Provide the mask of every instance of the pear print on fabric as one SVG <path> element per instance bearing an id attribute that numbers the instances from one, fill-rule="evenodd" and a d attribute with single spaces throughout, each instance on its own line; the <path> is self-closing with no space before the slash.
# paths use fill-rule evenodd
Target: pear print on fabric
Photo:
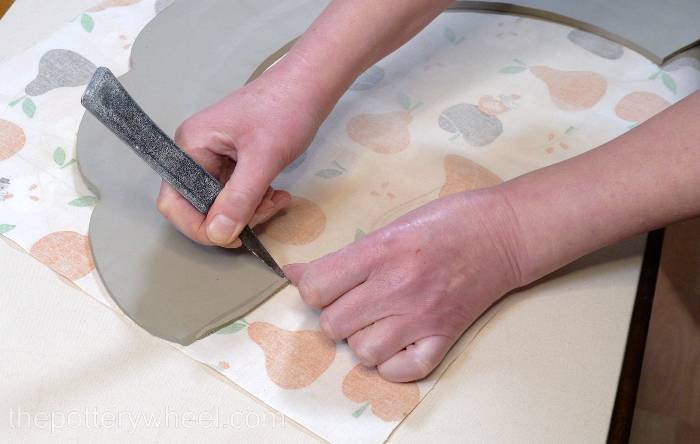
<path id="1" fill-rule="evenodd" d="M 24 147 L 26 141 L 26 137 L 22 128 L 10 121 L 2 119 L 0 119 L 0 161 L 7 159 L 12 156 Z"/>
<path id="2" fill-rule="evenodd" d="M 104 0 L 87 11 L 92 12 L 97 12 L 102 11 L 108 8 L 115 7 L 126 6 L 134 4 L 139 2 L 142 0 Z"/>
<path id="3" fill-rule="evenodd" d="M 285 389 L 299 389 L 310 385 L 324 373 L 335 359 L 336 351 L 336 344 L 319 331 L 310 330 L 292 331 L 285 330 L 265 322 L 254 322 L 248 326 L 248 335 L 261 348 L 265 355 L 265 363 L 267 374 L 274 383 Z"/>
<path id="4" fill-rule="evenodd" d="M 317 204 L 307 199 L 297 196 L 292 196 L 290 203 L 274 217 L 264 224 L 260 226 L 260 232 L 281 243 L 291 245 L 302 245 L 307 244 L 315 240 L 325 230 L 326 224 L 326 216 Z"/>
<path id="5" fill-rule="evenodd" d="M 30 96 L 39 96 L 56 88 L 65 87 L 73 87 L 87 84 L 96 68 L 94 64 L 79 54 L 73 51 L 65 49 L 51 49 L 40 58 L 37 76 L 26 86 L 25 93 Z"/>
<path id="6" fill-rule="evenodd" d="M 493 186 L 502 182 L 502 179 L 489 170 L 466 158 L 456 155 L 447 155 L 444 160 L 445 181 L 440 191 L 439 196 L 441 197 L 460 192 Z"/>
<path id="7" fill-rule="evenodd" d="M 513 59 L 516 64 L 502 68 L 500 72 L 506 74 L 516 74 L 528 70 L 536 77 L 546 84 L 551 98 L 556 107 L 565 111 L 578 111 L 592 108 L 600 101 L 607 91 L 607 80 L 600 74 L 589 71 L 566 71 L 544 66 L 534 66 L 530 67 L 519 59 Z"/>
<path id="8" fill-rule="evenodd" d="M 473 146 L 479 147 L 488 145 L 498 138 L 503 132 L 503 125 L 497 115 L 508 111 L 514 106 L 514 102 L 519 98 L 518 94 L 508 96 L 502 95 L 497 99 L 490 95 L 481 97 L 477 105 L 466 103 L 462 103 L 451 106 L 442 111 L 438 119 L 439 126 L 444 130 L 455 134 L 455 136 L 461 135 L 465 142 Z"/>
<path id="9" fill-rule="evenodd" d="M 497 117 L 482 112 L 477 105 L 465 103 L 460 103 L 447 108 L 439 115 L 438 122 L 440 128 L 451 133 L 459 134 L 463 137 L 464 141 L 473 146 L 484 146 L 489 144 L 502 134 L 503 130 L 502 123 Z"/>
<path id="10" fill-rule="evenodd" d="M 621 58 L 624 51 L 621 45 L 594 34 L 577 29 L 574 29 L 568 33 L 567 38 L 573 43 L 590 52 L 606 59 L 613 60 Z"/>
<path id="11" fill-rule="evenodd" d="M 93 270 L 95 266 L 87 236 L 71 231 L 61 231 L 49 234 L 43 237 L 33 244 L 30 250 L 31 255 L 58 273 L 71 280 L 75 280 L 83 277 Z"/>
<path id="12" fill-rule="evenodd" d="M 660 112 L 670 105 L 670 102 L 658 95 L 651 92 L 635 91 L 624 96 L 615 107 L 615 112 L 618 117 L 629 122 L 641 123 L 656 114 Z"/>
<path id="13" fill-rule="evenodd" d="M 369 405 L 373 414 L 384 421 L 399 421 L 409 414 L 420 401 L 420 392 L 417 383 L 397 383 L 384 380 L 374 368 L 370 369 L 358 363 L 345 377 L 342 384 L 342 391 L 345 396 L 352 401 L 364 404 L 352 414 L 359 418 Z"/>
<path id="14" fill-rule="evenodd" d="M 416 103 L 407 95 L 400 92 L 397 96 L 398 103 L 404 110 L 384 113 L 365 113 L 354 116 L 347 123 L 346 130 L 349 137 L 355 142 L 375 152 L 382 154 L 393 154 L 404 150 L 410 145 L 411 137 L 409 130 L 409 125 L 413 119 L 411 112 L 423 105 L 421 101 Z"/>
<path id="15" fill-rule="evenodd" d="M 350 138 L 357 143 L 377 153 L 388 154 L 396 153 L 402 151 L 408 147 L 410 143 L 410 133 L 408 129 L 408 125 L 412 120 L 410 113 L 402 110 L 393 112 L 383 113 L 368 113 L 360 114 L 351 118 L 348 122 L 347 127 L 347 132 Z"/>
<path id="16" fill-rule="evenodd" d="M 588 109 L 594 106 L 601 100 L 605 93 L 607 88 L 607 82 L 605 78 L 599 74 L 587 71 L 563 71 L 544 66 L 535 66 L 529 69 L 533 74 L 547 85 L 550 95 L 555 105 L 559 108 L 566 111 L 574 111 Z"/>
<path id="17" fill-rule="evenodd" d="M 362 91 L 371 89 L 378 85 L 382 81 L 385 76 L 384 70 L 378 66 L 373 65 L 358 77 L 354 82 L 349 89 L 356 91 Z"/>

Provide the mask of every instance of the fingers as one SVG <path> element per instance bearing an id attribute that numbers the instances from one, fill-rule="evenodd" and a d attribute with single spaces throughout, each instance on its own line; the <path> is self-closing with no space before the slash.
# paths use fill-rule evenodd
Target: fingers
<path id="1" fill-rule="evenodd" d="M 308 263 L 295 263 L 286 265 L 282 267 L 284 273 L 293 285 L 299 288 L 299 283 L 306 269 L 310 264 Z"/>
<path id="2" fill-rule="evenodd" d="M 445 336 L 430 336 L 419 340 L 409 346 L 378 366 L 377 368 L 381 376 L 389 381 L 400 382 L 405 382 L 414 381 L 426 377 L 442 360 L 453 344 L 453 340 Z"/>
<path id="3" fill-rule="evenodd" d="M 277 213 L 288 205 L 291 199 L 291 195 L 287 192 L 282 190 L 274 190 L 270 188 L 256 210 L 250 222 L 251 227 L 267 222 L 271 218 Z"/>
<path id="4" fill-rule="evenodd" d="M 194 208 L 191 204 L 166 182 L 162 182 L 159 195 L 157 199 L 157 206 L 160 213 L 181 232 L 194 241 L 206 245 L 211 245 L 205 231 L 204 223 L 205 217 Z"/>
<path id="5" fill-rule="evenodd" d="M 160 191 L 157 201 L 158 209 L 162 215 L 180 231 L 192 240 L 205 245 L 213 245 L 206 233 L 205 216 L 193 208 L 188 201 L 166 182 L 162 182 Z M 258 207 L 249 225 L 254 226 L 265 222 L 289 204 L 291 197 L 288 192 L 281 190 L 274 190 L 270 188 Z M 236 238 L 224 246 L 228 248 L 237 248 L 241 246 L 240 240 Z"/>
<path id="6" fill-rule="evenodd" d="M 361 242 L 357 242 L 308 264 L 298 264 L 288 265 L 285 269 L 285 273 L 293 284 L 297 286 L 303 300 L 308 304 L 317 308 L 322 308 L 332 303 L 342 295 L 364 282 L 370 274 L 374 258 L 373 250 L 369 244 Z"/>
<path id="7" fill-rule="evenodd" d="M 216 199 L 209 212 L 205 221 L 206 229 L 206 234 L 210 242 L 217 245 L 225 246 L 233 242 L 242 230 L 252 219 L 256 209 L 261 202 L 268 188 L 278 171 L 272 162 L 259 157 L 253 160 L 249 157 L 241 156 L 232 175 Z"/>
<path id="8" fill-rule="evenodd" d="M 388 360 L 414 342 L 424 337 L 424 333 L 415 327 L 417 320 L 409 316 L 390 316 L 364 328 L 355 333 L 348 338 L 348 344 L 364 366 L 375 366 Z"/>
<path id="9" fill-rule="evenodd" d="M 382 281 L 369 280 L 356 287 L 343 295 L 323 310 L 319 320 L 321 329 L 327 336 L 336 341 L 347 338 L 362 329 L 391 314 L 392 309 L 396 308 L 394 302 Z"/>

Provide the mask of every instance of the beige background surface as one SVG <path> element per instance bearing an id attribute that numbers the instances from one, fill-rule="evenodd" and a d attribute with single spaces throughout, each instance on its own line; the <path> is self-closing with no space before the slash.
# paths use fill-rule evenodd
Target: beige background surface
<path id="1" fill-rule="evenodd" d="M 0 246 L 0 349 L 3 355 L 0 375 L 0 428 L 11 431 L 11 438 L 39 441 L 94 440 L 172 441 L 249 439 L 294 441 L 315 440 L 313 436 L 273 412 L 203 366 L 137 328 L 123 316 L 113 312 L 66 283 L 34 259 L 3 242 Z M 442 380 L 393 435 L 392 442 L 430 442 L 436 437 L 469 442 L 603 442 L 606 437 L 638 274 L 642 242 L 638 238 L 593 260 L 586 260 L 568 272 L 506 300 L 506 306 L 447 371 Z M 96 2 L 72 0 L 49 6 L 37 0 L 19 0 L 0 23 L 0 59 L 16 54 Z M 161 425 L 143 423 L 151 418 Z"/>

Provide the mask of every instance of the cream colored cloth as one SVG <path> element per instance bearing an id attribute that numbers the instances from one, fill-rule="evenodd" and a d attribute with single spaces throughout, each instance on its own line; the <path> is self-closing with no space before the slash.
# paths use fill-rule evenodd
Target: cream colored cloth
<path id="1" fill-rule="evenodd" d="M 585 151 L 621 133 L 697 87 L 697 73 L 690 62 L 662 71 L 635 53 L 565 27 L 544 22 L 501 15 L 452 13 L 443 15 L 416 39 L 363 75 L 343 98 L 305 156 L 283 173 L 276 184 L 296 195 L 292 208 L 265 228 L 263 239 L 281 263 L 309 260 L 338 248 L 415 207 L 441 195 L 496 183 Z M 107 65 L 118 74 L 127 70 L 129 49 L 139 30 L 152 18 L 156 4 L 150 0 L 135 2 L 105 2 L 102 8 L 84 13 L 50 39 L 0 66 L 1 92 L 9 106 L 0 112 L 0 199 L 0 231 L 104 303 L 112 305 L 95 272 L 86 237 L 88 216 L 96 198 L 83 184 L 73 162 L 75 133 L 82 112 L 78 100 L 91 66 Z M 214 368 L 274 408 L 330 441 L 382 441 L 427 393 L 450 361 L 485 325 L 493 310 L 471 329 L 437 372 L 418 384 L 391 385 L 359 366 L 345 344 L 331 344 L 317 332 L 317 314 L 302 304 L 294 287 L 288 287 L 241 321 L 182 350 Z"/>

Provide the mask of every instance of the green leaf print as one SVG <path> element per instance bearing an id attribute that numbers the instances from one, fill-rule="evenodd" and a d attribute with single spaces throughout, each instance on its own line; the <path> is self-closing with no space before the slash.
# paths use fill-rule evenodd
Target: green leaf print
<path id="1" fill-rule="evenodd" d="M 363 405 L 358 409 L 354 412 L 352 414 L 353 417 L 358 418 L 362 415 L 362 413 L 366 410 L 369 405 L 369 403 L 366 403 Z"/>
<path id="2" fill-rule="evenodd" d="M 66 158 L 66 154 L 64 149 L 62 147 L 58 147 L 54 150 L 53 155 L 53 159 L 55 163 L 59 166 L 63 166 L 65 162 Z"/>
<path id="3" fill-rule="evenodd" d="M 326 168 L 328 169 L 322 169 L 315 173 L 316 176 L 326 179 L 330 179 L 338 176 L 344 173 L 343 172 L 343 171 L 336 169 L 330 168 Z"/>
<path id="4" fill-rule="evenodd" d="M 68 205 L 79 207 L 86 207 L 93 206 L 97 203 L 98 199 L 94 196 L 86 195 L 87 196 L 82 196 L 75 199 L 69 202 Z"/>
<path id="5" fill-rule="evenodd" d="M 667 88 L 672 92 L 675 94 L 677 93 L 677 86 L 675 81 L 668 73 L 664 72 L 661 75 L 662 81 Z"/>
<path id="6" fill-rule="evenodd" d="M 10 231 L 16 227 L 15 225 L 7 224 L 0 224 L 0 234 L 4 234 Z"/>
<path id="7" fill-rule="evenodd" d="M 509 74 L 514 74 L 519 73 L 527 69 L 527 67 L 523 66 L 518 66 L 512 65 L 514 66 L 508 66 L 503 68 L 499 70 L 500 73 Z"/>
<path id="8" fill-rule="evenodd" d="M 424 104 L 421 102 L 413 103 L 411 97 L 404 93 L 397 93 L 397 99 L 399 104 L 404 110 L 408 111 L 412 111 Z"/>
<path id="9" fill-rule="evenodd" d="M 454 45 L 456 45 L 460 43 L 465 40 L 465 37 L 461 36 L 457 36 L 457 35 L 453 29 L 449 27 L 445 27 L 443 33 L 444 38 L 449 42 Z"/>
<path id="10" fill-rule="evenodd" d="M 355 241 L 359 240 L 360 239 L 366 235 L 366 233 L 362 230 L 358 228 L 355 233 Z"/>
<path id="11" fill-rule="evenodd" d="M 80 19 L 80 23 L 82 27 L 86 32 L 91 33 L 94 28 L 94 21 L 92 17 L 88 14 L 83 13 Z"/>
<path id="12" fill-rule="evenodd" d="M 8 103 L 9 106 L 12 107 L 13 107 L 18 103 L 23 100 L 26 96 L 22 96 Z"/>
<path id="13" fill-rule="evenodd" d="M 224 327 L 215 332 L 218 334 L 222 334 L 227 335 L 236 333 L 242 330 L 248 326 L 248 322 L 243 319 L 237 321 Z"/>
<path id="14" fill-rule="evenodd" d="M 62 169 L 65 168 L 70 165 L 76 162 L 76 158 L 72 159 L 61 166 Z"/>
<path id="15" fill-rule="evenodd" d="M 35 103 L 29 98 L 27 97 L 23 99 L 22 105 L 22 109 L 25 114 L 27 117 L 32 118 L 34 115 L 36 111 L 36 107 Z"/>
<path id="16" fill-rule="evenodd" d="M 411 108 L 411 100 L 409 96 L 403 93 L 398 93 L 397 95 L 397 99 L 401 107 L 406 110 L 410 110 Z"/>

